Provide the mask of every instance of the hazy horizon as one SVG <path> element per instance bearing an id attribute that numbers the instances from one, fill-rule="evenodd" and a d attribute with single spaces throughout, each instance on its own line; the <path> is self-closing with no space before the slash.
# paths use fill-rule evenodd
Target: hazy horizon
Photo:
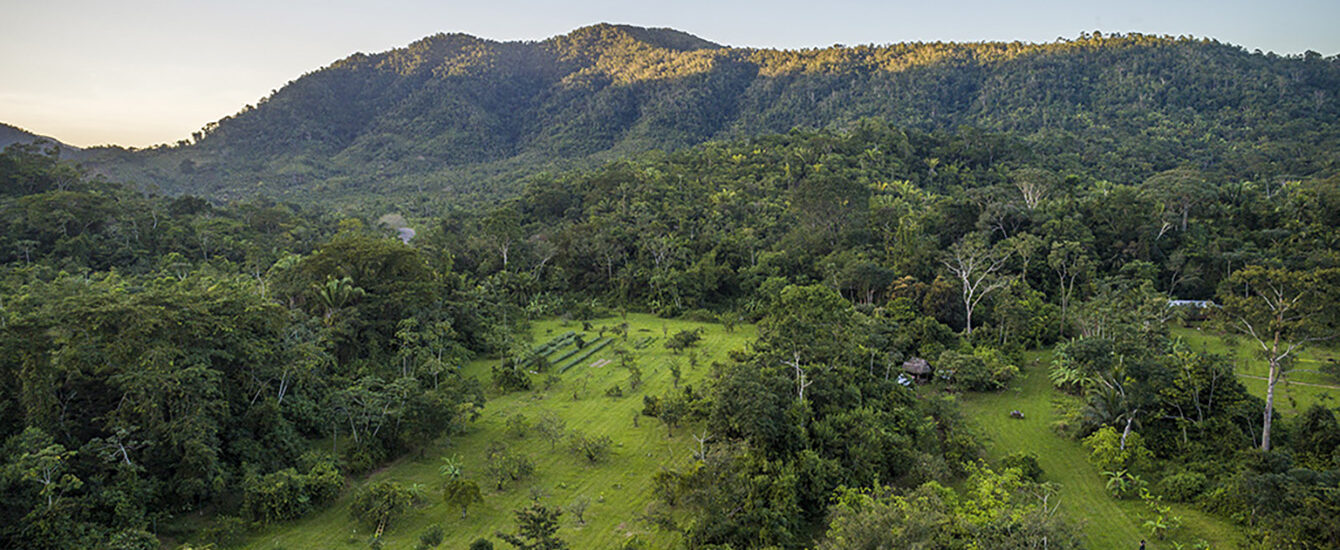
<path id="1" fill-rule="evenodd" d="M 393 5 L 303 1 L 277 5 L 250 0 L 223 5 L 142 0 L 112 5 L 95 2 L 13 5 L 0 37 L 0 70 L 8 76 L 0 85 L 0 121 L 80 147 L 112 144 L 139 148 L 181 140 L 208 123 L 236 113 L 295 79 L 354 53 L 387 51 L 439 32 L 460 32 L 499 41 L 541 40 L 602 21 L 681 30 L 724 45 L 784 49 L 941 40 L 959 42 L 1003 41 L 1050 42 L 1087 32 L 1189 35 L 1288 56 L 1310 50 L 1329 56 L 1340 53 L 1340 38 L 1327 27 L 1340 15 L 1339 5 L 1310 0 L 1262 5 L 1248 2 L 1176 3 L 1141 1 L 1119 5 L 1041 0 L 1005 5 L 979 1 L 906 6 L 850 0 L 821 6 L 793 0 L 717 4 L 697 1 L 655 6 L 630 6 L 607 0 L 560 6 L 526 0 L 504 0 L 484 5 L 403 1 Z"/>

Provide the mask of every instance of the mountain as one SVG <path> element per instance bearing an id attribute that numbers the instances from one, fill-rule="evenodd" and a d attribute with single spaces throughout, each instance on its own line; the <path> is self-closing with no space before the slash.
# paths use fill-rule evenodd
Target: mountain
<path id="1" fill-rule="evenodd" d="M 63 157 L 79 157 L 80 148 L 60 142 L 53 138 L 35 134 L 21 128 L 0 122 L 0 151 L 14 143 L 26 144 L 42 142 L 45 147 L 56 146 L 61 150 Z"/>
<path id="2" fill-rule="evenodd" d="M 678 149 L 710 140 L 786 132 L 795 127 L 844 128 L 867 116 L 926 131 L 965 131 L 1015 135 L 1063 169 L 1070 165 L 1099 165 L 1107 178 L 1123 182 L 1182 165 L 1249 179 L 1334 171 L 1340 124 L 1340 62 L 1314 54 L 1282 58 L 1204 39 L 1091 34 L 1047 44 L 1003 43 L 917 43 L 796 50 L 729 48 L 674 30 L 600 24 L 538 42 L 498 42 L 461 34 L 438 34 L 389 52 L 353 55 L 297 79 L 258 103 L 200 130 L 188 145 L 141 150 L 93 149 L 87 165 L 115 179 L 151 182 L 170 191 L 199 193 L 224 198 L 260 193 L 299 199 L 337 199 L 347 203 L 426 192 L 440 201 L 498 197 L 512 193 L 527 175 L 541 169 L 588 165 L 637 151 Z"/>

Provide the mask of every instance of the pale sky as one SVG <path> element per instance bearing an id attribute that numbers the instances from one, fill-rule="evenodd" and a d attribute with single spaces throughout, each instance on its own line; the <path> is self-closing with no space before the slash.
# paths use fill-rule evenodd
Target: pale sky
<path id="1" fill-rule="evenodd" d="M 461 32 L 496 40 L 539 40 L 598 22 L 674 28 L 726 45 L 789 48 L 923 41 L 1010 41 L 1047 42 L 1089 31 L 1191 35 L 1282 54 L 1316 51 L 1328 56 L 1340 54 L 1340 0 L 1279 0 L 1275 2 L 1147 0 L 1068 1 L 1058 0 L 953 0 L 933 1 L 819 0 L 641 2 L 606 0 L 563 2 L 535 0 L 435 1 L 402 0 L 326 1 L 186 0 L 64 1 L 0 0 L 0 121 L 76 145 L 115 144 L 140 147 L 183 139 L 209 122 L 233 114 L 290 81 L 358 51 L 370 53 L 399 47 L 436 32 Z"/>

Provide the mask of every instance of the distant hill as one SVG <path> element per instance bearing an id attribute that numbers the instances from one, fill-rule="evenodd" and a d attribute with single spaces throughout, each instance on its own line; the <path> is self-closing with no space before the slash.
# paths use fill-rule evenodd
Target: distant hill
<path id="1" fill-rule="evenodd" d="M 49 146 L 54 145 L 60 148 L 64 157 L 68 158 L 77 157 L 81 149 L 61 142 L 53 138 L 38 135 L 18 127 L 0 122 L 0 150 L 16 143 L 24 143 L 45 142 Z"/>
<path id="2" fill-rule="evenodd" d="M 1210 40 L 1132 35 L 1088 35 L 1048 44 L 1000 43 L 919 43 L 795 50 L 728 48 L 679 31 L 600 24 L 538 42 L 498 42 L 461 34 L 438 34 L 381 54 L 356 54 L 298 78 L 262 101 L 199 131 L 190 145 L 146 150 L 94 148 L 86 164 L 112 177 L 225 198 L 260 193 L 298 199 L 334 199 L 349 202 L 427 192 L 442 201 L 510 195 L 527 175 L 541 169 L 586 165 L 635 151 L 679 149 L 709 140 L 785 132 L 795 127 L 844 127 L 869 116 L 916 129 L 1014 134 L 1063 170 L 1068 166 L 1098 166 L 1103 177 L 1124 182 L 1182 164 L 1250 179 L 1336 171 L 1332 152 L 1340 148 L 1340 61 L 1315 55 L 1285 57 L 1255 53 Z"/>

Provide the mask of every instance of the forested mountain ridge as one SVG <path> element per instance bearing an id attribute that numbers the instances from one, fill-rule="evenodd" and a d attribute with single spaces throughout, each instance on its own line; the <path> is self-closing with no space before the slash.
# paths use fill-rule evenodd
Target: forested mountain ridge
<path id="1" fill-rule="evenodd" d="M 674 150 L 712 139 L 741 138 L 805 127 L 845 127 L 865 117 L 925 131 L 956 131 L 962 127 L 1017 134 L 1059 170 L 1098 165 L 1104 178 L 1121 183 L 1138 182 L 1156 172 L 1184 165 L 1251 179 L 1329 174 L 1336 166 L 1322 151 L 1334 150 L 1340 130 L 1340 62 L 1310 53 L 1297 58 L 1255 53 L 1211 40 L 1097 33 L 1051 43 L 917 43 L 796 50 L 775 50 L 723 47 L 678 31 L 600 24 L 540 42 L 497 42 L 460 34 L 438 34 L 386 53 L 353 55 L 300 78 L 235 115 L 206 126 L 189 141 L 147 150 L 97 149 L 87 164 L 115 180 L 153 182 L 172 192 L 192 192 L 224 198 L 251 194 L 350 199 L 417 191 L 446 191 L 445 198 L 492 198 L 513 194 L 521 177 L 540 168 L 587 164 L 646 149 Z"/>
<path id="2" fill-rule="evenodd" d="M 0 123 L 0 150 L 14 143 L 31 143 L 45 140 L 47 147 L 54 146 L 58 147 L 66 158 L 78 158 L 81 149 L 58 141 L 46 136 L 42 136 L 12 125 Z"/>

